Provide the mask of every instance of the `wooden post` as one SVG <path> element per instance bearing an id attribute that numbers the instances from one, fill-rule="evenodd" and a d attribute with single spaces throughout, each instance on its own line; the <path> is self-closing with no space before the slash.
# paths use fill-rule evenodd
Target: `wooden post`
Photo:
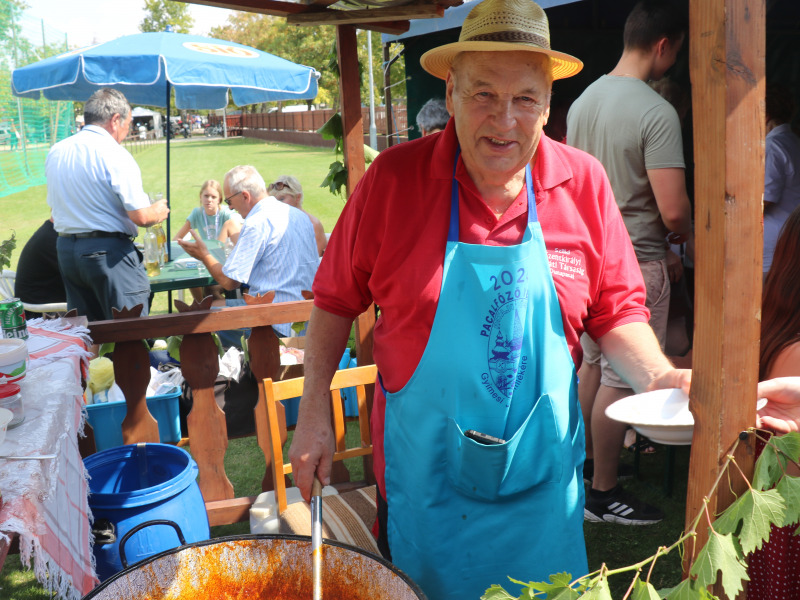
<path id="1" fill-rule="evenodd" d="M 356 185 L 365 172 L 364 145 L 364 135 L 361 106 L 359 69 L 358 65 L 356 28 L 351 25 L 338 25 L 337 30 L 337 50 L 340 78 L 340 98 L 343 126 L 345 163 L 347 170 L 347 193 L 348 197 L 353 191 Z"/>
<path id="2" fill-rule="evenodd" d="M 146 390 L 150 377 L 150 366 L 149 357 L 146 347 L 142 341 L 127 341 L 115 343 L 113 358 L 115 381 L 122 391 L 126 399 L 127 412 L 122 424 L 123 443 L 127 444 L 139 442 L 159 443 L 158 423 L 149 411 L 146 401 Z M 121 310 L 112 307 L 113 319 L 138 319 L 143 311 L 143 305 L 137 305 L 131 309 L 125 308 Z"/>
<path id="3" fill-rule="evenodd" d="M 694 370 L 690 404 L 695 420 L 686 509 L 687 527 L 698 514 L 732 443 L 743 429 L 754 424 L 759 353 L 762 249 L 762 204 L 764 169 L 765 0 L 693 0 L 690 4 L 690 60 L 694 122 L 696 269 L 695 301 Z M 710 515 L 723 511 L 746 486 L 734 468 L 708 501 Z M 699 522 L 697 543 L 686 545 L 685 574 L 707 538 L 707 520 Z M 753 443 L 741 444 L 735 456 L 744 473 L 753 475 Z"/>

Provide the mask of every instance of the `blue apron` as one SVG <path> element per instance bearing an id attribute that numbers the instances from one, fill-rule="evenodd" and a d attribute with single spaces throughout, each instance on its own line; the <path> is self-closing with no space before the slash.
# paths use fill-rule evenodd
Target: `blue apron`
<path id="1" fill-rule="evenodd" d="M 386 394 L 385 431 L 385 472 L 389 543 L 393 562 L 420 585 L 430 600 L 477 599 L 493 584 L 509 585 L 508 576 L 525 581 L 547 581 L 550 574 L 567 571 L 576 577 L 588 572 L 583 533 L 584 488 L 580 474 L 584 456 L 584 431 L 578 402 L 575 369 L 564 335 L 562 318 L 536 210 L 530 167 L 526 168 L 528 224 L 522 243 L 512 246 L 471 245 L 459 241 L 459 194 L 454 165 L 450 222 L 440 297 L 428 344 L 412 377 L 401 391 Z M 464 435 L 469 429 L 505 440 L 502 444 L 484 445 Z"/>

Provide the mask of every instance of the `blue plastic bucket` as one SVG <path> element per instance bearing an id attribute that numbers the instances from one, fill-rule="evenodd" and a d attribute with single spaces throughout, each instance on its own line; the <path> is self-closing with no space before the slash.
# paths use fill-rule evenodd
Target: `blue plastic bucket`
<path id="1" fill-rule="evenodd" d="M 128 531 L 145 522 L 156 520 L 170 520 L 179 526 L 187 543 L 206 540 L 210 537 L 209 524 L 204 501 L 196 481 L 198 470 L 196 463 L 184 449 L 164 444 L 135 444 L 112 448 L 87 457 L 84 461 L 89 477 L 89 506 L 93 515 L 94 552 L 99 580 L 103 581 L 123 568 L 119 552 L 119 541 Z M 146 558 L 181 545 L 176 529 L 162 524 L 144 528 L 132 535 L 126 542 L 124 549 L 128 564 L 132 564 Z"/>

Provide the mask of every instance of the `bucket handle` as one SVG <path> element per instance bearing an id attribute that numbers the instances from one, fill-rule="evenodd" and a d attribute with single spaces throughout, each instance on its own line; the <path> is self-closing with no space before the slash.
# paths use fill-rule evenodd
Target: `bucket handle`
<path id="1" fill-rule="evenodd" d="M 169 520 L 164 519 L 160 520 L 152 520 L 141 523 L 129 530 L 121 539 L 118 546 L 119 554 L 123 570 L 129 566 L 125 555 L 124 547 L 129 538 L 134 534 L 147 527 L 155 525 L 168 525 L 174 528 L 178 536 L 181 546 L 186 545 L 185 539 L 181 529 L 178 524 Z"/>

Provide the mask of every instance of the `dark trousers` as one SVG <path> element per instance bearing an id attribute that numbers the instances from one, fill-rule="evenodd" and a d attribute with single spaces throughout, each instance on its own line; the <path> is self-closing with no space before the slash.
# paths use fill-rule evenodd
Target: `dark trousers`
<path id="1" fill-rule="evenodd" d="M 89 321 L 112 319 L 112 308 L 132 308 L 137 305 L 143 305 L 143 316 L 148 314 L 150 290 L 149 283 L 143 264 L 143 257 L 130 240 L 119 238 L 76 238 L 59 236 L 57 243 L 59 269 L 62 275 L 67 295 L 68 309 L 76 308 L 80 315 L 85 315 Z"/>

